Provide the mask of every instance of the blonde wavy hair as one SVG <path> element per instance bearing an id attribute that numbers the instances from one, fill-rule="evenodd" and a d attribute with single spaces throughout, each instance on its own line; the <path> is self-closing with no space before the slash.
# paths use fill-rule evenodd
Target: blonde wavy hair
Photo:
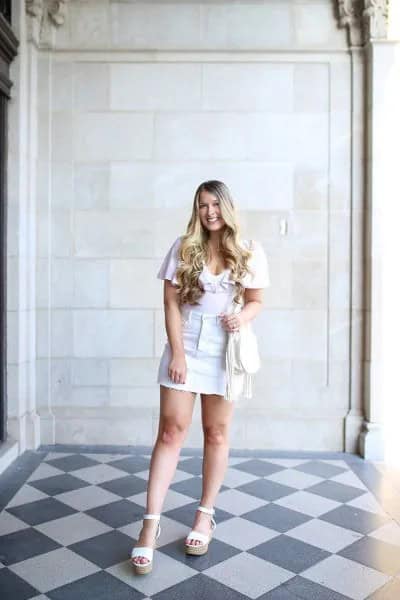
<path id="1" fill-rule="evenodd" d="M 225 223 L 221 233 L 220 248 L 226 267 L 230 269 L 230 279 L 234 282 L 235 288 L 233 300 L 238 303 L 243 303 L 244 288 L 240 280 L 249 272 L 248 261 L 252 253 L 240 244 L 240 228 L 232 196 L 228 188 L 223 182 L 216 180 L 210 180 L 201 183 L 195 192 L 192 210 L 192 214 L 182 239 L 178 255 L 178 267 L 176 272 L 178 301 L 180 305 L 185 303 L 194 304 L 199 304 L 199 300 L 204 293 L 199 277 L 203 269 L 204 263 L 208 264 L 210 256 L 208 244 L 209 232 L 202 224 L 199 213 L 199 204 L 201 192 L 206 191 L 214 195 L 219 202 L 221 215 Z"/>

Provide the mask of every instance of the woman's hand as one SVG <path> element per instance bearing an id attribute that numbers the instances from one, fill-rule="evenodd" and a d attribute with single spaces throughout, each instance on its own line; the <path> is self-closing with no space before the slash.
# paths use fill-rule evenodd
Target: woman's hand
<path id="1" fill-rule="evenodd" d="M 185 355 L 181 354 L 179 355 L 173 355 L 168 368 L 168 374 L 171 380 L 175 383 L 186 383 L 186 375 L 187 369 Z"/>
<path id="2" fill-rule="evenodd" d="M 220 313 L 220 321 L 223 327 L 226 331 L 230 333 L 235 331 L 239 331 L 240 327 L 241 327 L 242 323 L 241 315 L 237 313 L 235 314 L 228 314 Z"/>

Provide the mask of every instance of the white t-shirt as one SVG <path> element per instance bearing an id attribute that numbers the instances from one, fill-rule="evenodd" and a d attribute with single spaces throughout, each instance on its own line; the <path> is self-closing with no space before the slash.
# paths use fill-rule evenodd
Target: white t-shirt
<path id="1" fill-rule="evenodd" d="M 217 275 L 212 274 L 205 264 L 199 278 L 199 280 L 204 288 L 204 292 L 197 305 L 185 304 L 184 306 L 198 312 L 215 314 L 228 311 L 234 296 L 235 287 L 234 282 L 229 279 L 230 275 L 230 269 L 226 269 Z M 252 255 L 248 262 L 248 265 L 252 272 L 246 274 L 242 281 L 245 288 L 265 288 L 270 285 L 269 268 L 267 258 L 264 250 L 260 243 L 253 241 L 252 251 Z M 179 236 L 169 249 L 157 274 L 157 278 L 170 280 L 173 285 L 177 286 L 176 272 L 178 264 L 178 253 L 183 235 Z M 242 243 L 247 249 L 250 249 L 250 240 L 243 240 Z"/>

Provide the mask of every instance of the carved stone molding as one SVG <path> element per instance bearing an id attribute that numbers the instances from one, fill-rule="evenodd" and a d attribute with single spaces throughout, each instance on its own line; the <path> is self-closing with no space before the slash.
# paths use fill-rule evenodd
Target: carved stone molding
<path id="1" fill-rule="evenodd" d="M 379 39 L 387 39 L 388 31 L 389 5 L 389 0 L 365 0 L 365 6 L 363 14 L 365 38 L 370 40 Z"/>
<path id="2" fill-rule="evenodd" d="M 388 32 L 389 0 L 338 0 L 339 22 L 340 26 L 348 28 L 350 45 L 353 46 L 360 46 L 372 40 L 378 40 L 387 39 Z"/>
<path id="3" fill-rule="evenodd" d="M 68 0 L 25 0 L 26 12 L 30 19 L 30 37 L 34 39 L 41 45 L 49 45 L 52 37 L 52 28 L 59 27 L 64 24 L 66 18 L 67 6 Z"/>
<path id="4" fill-rule="evenodd" d="M 340 27 L 347 27 L 349 34 L 349 41 L 351 46 L 358 46 L 362 45 L 363 38 L 362 31 L 362 17 L 364 5 L 364 0 L 338 0 L 339 20 Z"/>
<path id="5" fill-rule="evenodd" d="M 26 12 L 31 16 L 39 19 L 48 18 L 54 25 L 59 26 L 64 23 L 66 15 L 66 8 L 67 0 L 26 0 Z"/>
<path id="6" fill-rule="evenodd" d="M 342 26 L 350 25 L 349 26 L 359 25 L 360 18 L 362 14 L 363 10 L 364 0 L 338 0 L 339 15 L 341 27 Z"/>
<path id="7" fill-rule="evenodd" d="M 43 10 L 43 4 L 42 0 L 26 0 L 26 11 L 30 16 L 39 18 L 42 16 Z"/>

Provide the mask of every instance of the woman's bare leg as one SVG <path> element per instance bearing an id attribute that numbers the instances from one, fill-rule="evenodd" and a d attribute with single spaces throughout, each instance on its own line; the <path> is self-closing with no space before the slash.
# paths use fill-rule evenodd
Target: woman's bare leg
<path id="1" fill-rule="evenodd" d="M 195 394 L 191 392 L 170 388 L 160 385 L 160 416 L 158 433 L 151 457 L 147 493 L 146 513 L 161 514 L 165 497 L 176 470 L 181 448 L 186 437 L 191 423 L 195 399 Z M 157 520 L 145 519 L 136 546 L 154 546 L 154 540 L 157 529 Z M 143 557 L 137 557 L 133 562 L 140 563 L 147 563 L 147 559 Z"/>
<path id="2" fill-rule="evenodd" d="M 222 395 L 209 395 L 201 394 L 202 410 L 202 421 L 204 437 L 204 445 L 202 495 L 200 504 L 212 509 L 218 493 L 223 481 L 228 463 L 229 449 L 229 429 L 233 413 L 233 403 L 226 401 Z M 210 516 L 200 511 L 196 511 L 193 529 L 207 535 L 210 531 Z M 187 538 L 188 543 L 200 544 L 200 541 Z"/>

